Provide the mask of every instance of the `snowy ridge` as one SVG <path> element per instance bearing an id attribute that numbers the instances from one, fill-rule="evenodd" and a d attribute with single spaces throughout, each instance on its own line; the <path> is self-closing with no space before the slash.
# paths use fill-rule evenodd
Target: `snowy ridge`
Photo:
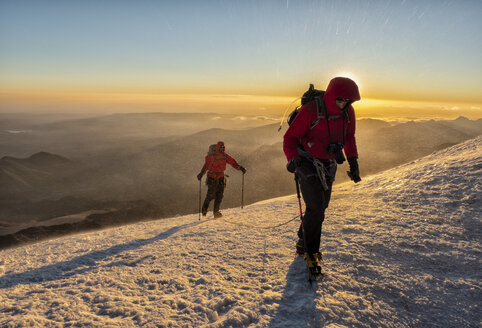
<path id="1" fill-rule="evenodd" d="M 246 207 L 224 210 L 224 218 L 199 220 L 197 215 L 140 223 L 108 230 L 81 234 L 2 251 L 0 255 L 0 327 L 57 327 L 78 326 L 101 327 L 401 327 L 479 327 L 481 323 L 482 285 L 481 208 L 482 136 L 410 163 L 363 179 L 360 184 L 346 183 L 335 188 L 324 225 L 322 244 L 326 277 L 314 287 L 309 286 L 302 259 L 294 255 L 295 237 L 299 222 L 292 219 L 299 211 L 295 195 L 260 202 Z M 271 229 L 252 228 L 278 226 Z"/>

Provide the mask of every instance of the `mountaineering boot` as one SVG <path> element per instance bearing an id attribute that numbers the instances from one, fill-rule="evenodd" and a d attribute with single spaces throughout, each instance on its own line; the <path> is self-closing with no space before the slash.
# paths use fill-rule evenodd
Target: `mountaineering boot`
<path id="1" fill-rule="evenodd" d="M 304 259 L 307 267 L 309 271 L 309 281 L 316 280 L 324 275 L 323 274 L 320 261 L 320 257 L 319 257 L 321 253 L 305 253 L 304 255 Z"/>
<path id="2" fill-rule="evenodd" d="M 320 263 L 323 262 L 323 259 L 321 251 L 320 251 L 316 254 L 318 254 L 318 258 Z"/>
<path id="3" fill-rule="evenodd" d="M 214 203 L 213 212 L 216 216 L 216 213 L 220 213 L 220 206 L 221 202 L 216 199 L 215 199 Z"/>
<path id="4" fill-rule="evenodd" d="M 304 259 L 306 264 L 308 268 L 315 268 L 320 267 L 321 269 L 321 266 L 319 258 L 319 253 L 304 253 Z"/>
<path id="5" fill-rule="evenodd" d="M 223 216 L 221 212 L 217 211 L 218 212 L 214 212 L 214 218 L 219 218 Z"/>
<path id="6" fill-rule="evenodd" d="M 304 246 L 304 242 L 302 238 L 298 238 L 300 239 L 296 242 L 296 252 L 299 256 L 303 256 L 305 252 Z"/>

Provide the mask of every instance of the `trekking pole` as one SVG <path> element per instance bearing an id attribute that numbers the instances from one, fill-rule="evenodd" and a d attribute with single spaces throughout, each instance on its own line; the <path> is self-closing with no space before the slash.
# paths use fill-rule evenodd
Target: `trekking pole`
<path id="1" fill-rule="evenodd" d="M 199 212 L 198 210 L 199 214 L 199 222 L 201 219 L 201 188 L 202 182 L 201 180 L 203 179 L 200 179 L 199 182 Z"/>
<path id="2" fill-rule="evenodd" d="M 242 179 L 242 188 L 241 203 L 241 209 L 243 209 L 244 203 L 244 175 L 245 175 L 243 172 Z"/>
<path id="3" fill-rule="evenodd" d="M 300 213 L 301 229 L 302 229 L 304 248 L 305 248 L 305 252 L 307 251 L 307 247 L 305 235 L 305 231 L 303 221 L 302 208 L 301 201 L 301 197 L 299 183 L 296 174 L 294 176 L 296 187 L 298 201 Z"/>
<path id="4" fill-rule="evenodd" d="M 296 187 L 298 201 L 300 213 L 300 216 L 301 224 L 303 224 L 302 215 L 302 210 L 301 199 L 299 183 L 297 179 L 296 173 L 294 176 Z"/>

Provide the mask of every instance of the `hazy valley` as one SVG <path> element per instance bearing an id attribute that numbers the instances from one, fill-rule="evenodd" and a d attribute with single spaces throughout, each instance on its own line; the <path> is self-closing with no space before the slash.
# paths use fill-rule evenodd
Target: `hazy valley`
<path id="1" fill-rule="evenodd" d="M 293 177 L 285 169 L 286 162 L 282 149 L 282 139 L 285 129 L 277 131 L 279 124 L 265 118 L 244 117 L 212 114 L 157 114 L 125 114 L 37 123 L 11 118 L 0 121 L 1 132 L 0 147 L 0 234 L 6 234 L 35 225 L 53 225 L 49 219 L 81 213 L 92 214 L 89 224 L 78 219 L 63 228 L 65 232 L 97 228 L 106 225 L 116 225 L 152 217 L 169 217 L 178 214 L 196 213 L 198 209 L 199 183 L 196 177 L 202 166 L 209 145 L 222 139 L 226 144 L 226 151 L 249 170 L 245 177 L 244 204 L 294 193 Z M 472 121 L 462 117 L 451 121 L 428 121 L 401 123 L 389 123 L 380 120 L 362 119 L 357 121 L 357 137 L 362 177 L 415 159 L 482 134 L 482 120 Z M 241 173 L 228 166 L 229 179 L 222 208 L 241 206 Z M 345 164 L 339 167 L 336 183 L 347 181 Z M 30 232 L 32 237 L 52 233 L 42 228 Z M 14 243 L 24 237 L 10 236 L 10 242 Z M 203 180 L 202 189 L 203 198 L 206 190 Z"/>

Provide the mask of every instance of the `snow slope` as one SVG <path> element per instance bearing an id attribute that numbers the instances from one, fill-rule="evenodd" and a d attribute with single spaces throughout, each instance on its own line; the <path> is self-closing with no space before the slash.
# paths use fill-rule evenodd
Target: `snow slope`
<path id="1" fill-rule="evenodd" d="M 268 200 L 245 207 L 224 210 L 224 219 L 198 219 L 197 214 L 131 225 L 108 230 L 81 234 L 2 251 L 0 255 L 0 327 L 336 327 L 481 327 L 482 297 L 481 212 L 482 136 L 410 163 L 364 179 L 360 184 L 348 183 L 336 186 L 324 226 L 322 245 L 327 275 L 322 281 L 310 288 L 302 259 L 294 255 L 295 232 L 298 226 L 298 204 L 295 196 Z"/>

